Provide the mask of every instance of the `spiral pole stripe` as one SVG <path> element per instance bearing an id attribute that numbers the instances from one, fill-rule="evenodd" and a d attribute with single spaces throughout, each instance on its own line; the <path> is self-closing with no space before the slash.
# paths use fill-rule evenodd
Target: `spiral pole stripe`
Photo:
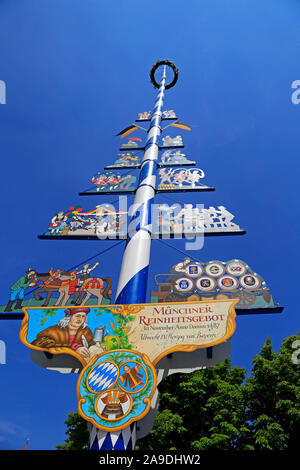
<path id="1" fill-rule="evenodd" d="M 150 124 L 146 141 L 139 181 L 134 202 L 134 209 L 129 224 L 127 244 L 124 253 L 115 302 L 119 304 L 144 303 L 146 299 L 147 283 L 147 279 L 149 266 L 152 224 L 151 221 L 151 207 L 154 200 L 156 184 L 156 163 L 158 156 L 158 148 L 161 131 L 160 127 L 165 86 L 166 78 L 166 66 L 164 66 L 162 77 L 158 94 L 150 120 Z"/>

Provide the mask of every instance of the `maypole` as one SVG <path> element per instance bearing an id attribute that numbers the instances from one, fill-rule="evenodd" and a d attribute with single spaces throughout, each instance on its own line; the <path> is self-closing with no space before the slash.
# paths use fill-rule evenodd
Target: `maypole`
<path id="1" fill-rule="evenodd" d="M 138 186 L 136 192 L 131 216 L 128 228 L 128 237 L 123 256 L 116 296 L 115 304 L 134 304 L 146 302 L 147 284 L 151 246 L 152 224 L 151 218 L 156 186 L 156 170 L 159 151 L 159 142 L 160 138 L 163 101 L 166 88 L 174 86 L 178 78 L 178 71 L 174 64 L 166 60 L 157 62 L 152 68 L 150 74 L 151 80 L 154 86 L 160 87 L 151 117 L 140 172 Z M 105 432 L 89 424 L 89 450 L 133 450 L 136 442 L 136 421 L 127 428 L 116 432 Z M 167 66 L 173 69 L 174 77 L 170 84 L 166 86 Z M 155 72 L 160 66 L 164 66 L 159 86 L 155 79 Z"/>
<path id="2" fill-rule="evenodd" d="M 152 112 L 140 113 L 137 121 L 117 134 L 122 138 L 139 129 L 147 132 L 146 144 L 139 146 L 140 138 L 133 137 L 119 149 L 125 150 L 113 164 L 94 174 L 91 180 L 94 186 L 78 195 L 126 194 L 134 192 L 135 196 L 127 228 L 127 212 L 100 202 L 93 210 L 85 210 L 82 205 L 72 205 L 52 216 L 46 233 L 39 235 L 39 239 L 68 240 L 92 240 L 127 239 L 114 304 L 111 303 L 112 279 L 96 271 L 100 263 L 89 265 L 91 258 L 71 269 L 52 268 L 46 273 L 30 268 L 11 287 L 10 297 L 0 318 L 23 318 L 19 339 L 31 350 L 32 360 L 41 367 L 66 373 L 73 372 L 79 374 L 76 390 L 79 414 L 87 421 L 90 434 L 88 446 L 89 450 L 134 450 L 136 440 L 150 432 L 157 408 L 157 385 L 166 376 L 177 371 L 189 373 L 193 370 L 214 365 L 225 359 L 229 353 L 228 343 L 236 328 L 236 315 L 270 313 L 280 313 L 283 308 L 276 304 L 264 279 L 240 259 L 204 261 L 190 256 L 172 265 L 169 272 L 155 275 L 157 291 L 151 291 L 151 302 L 146 304 L 147 284 L 152 239 L 212 236 L 243 235 L 244 231 L 233 221 L 234 215 L 221 205 L 217 207 L 192 204 L 160 205 L 154 214 L 154 200 L 156 192 L 214 191 L 214 188 L 200 182 L 205 176 L 203 169 L 194 167 L 196 162 L 188 159 L 179 149 L 184 148 L 181 136 L 161 138 L 162 130 L 173 127 L 191 131 L 190 126 L 179 121 L 174 110 L 163 110 L 165 91 L 177 84 L 178 70 L 172 62 L 165 60 L 155 63 L 150 72 L 151 83 L 159 90 Z M 127 169 L 140 169 L 137 187 L 136 176 L 118 172 Z M 160 67 L 161 73 L 159 84 L 154 76 Z M 170 68 L 173 78 L 167 84 L 167 72 Z M 169 124 L 161 129 L 162 120 L 171 120 Z M 139 125 L 144 121 L 149 122 L 148 130 Z M 141 160 L 132 150 L 144 152 Z M 24 292 L 28 288 L 29 299 L 24 299 Z M 159 162 L 158 157 L 160 149 L 164 151 Z M 161 180 L 156 186 L 156 172 Z"/>

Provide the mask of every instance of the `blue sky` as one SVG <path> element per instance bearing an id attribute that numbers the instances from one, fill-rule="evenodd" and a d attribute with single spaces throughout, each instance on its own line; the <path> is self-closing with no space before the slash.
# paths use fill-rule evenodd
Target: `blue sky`
<path id="1" fill-rule="evenodd" d="M 96 203 L 95 197 L 78 197 L 78 192 L 88 188 L 93 174 L 114 161 L 121 143 L 115 135 L 135 119 L 138 113 L 152 108 L 157 93 L 149 83 L 149 71 L 155 61 L 166 58 L 174 61 L 179 70 L 178 84 L 166 94 L 165 109 L 174 109 L 182 121 L 193 125 L 193 133 L 182 131 L 186 154 L 205 171 L 207 184 L 216 188 L 215 193 L 199 193 L 169 196 L 176 201 L 226 206 L 236 217 L 236 221 L 248 234 L 236 237 L 211 237 L 205 240 L 204 249 L 190 253 L 202 261 L 242 259 L 264 277 L 276 301 L 285 307 L 283 314 L 239 317 L 232 341 L 232 361 L 235 366 L 251 368 L 251 360 L 268 336 L 277 350 L 283 339 L 299 330 L 298 309 L 298 288 L 299 259 L 297 245 L 299 230 L 297 187 L 299 181 L 300 107 L 291 103 L 292 82 L 300 78 L 299 53 L 300 6 L 298 0 L 193 0 L 183 1 L 98 0 L 0 0 L 0 80 L 6 81 L 7 105 L 0 105 L 0 140 L 2 175 L 1 193 L 2 207 L 0 304 L 7 303 L 10 286 L 29 266 L 43 272 L 52 267 L 68 268 L 81 262 L 113 244 L 109 241 L 64 241 L 38 240 L 37 235 L 47 230 L 49 221 L 58 210 L 79 204 L 92 209 Z M 52 449 L 64 440 L 66 414 L 77 409 L 76 375 L 64 375 L 39 368 L 30 359 L 29 352 L 19 339 L 20 321 L 0 321 L 0 338 L 7 346 L 7 365 L 0 365 L 0 449 L 22 449 L 29 435 L 31 449 Z M 153 274 L 166 272 L 182 256 L 155 240 L 152 245 L 149 290 L 154 287 Z M 122 245 L 99 257 L 102 275 L 113 277 L 115 293 L 123 249 Z M 167 242 L 184 251 L 184 240 Z M 99 196 L 102 202 L 110 202 L 115 197 Z M 157 201 L 166 202 L 160 195 Z"/>

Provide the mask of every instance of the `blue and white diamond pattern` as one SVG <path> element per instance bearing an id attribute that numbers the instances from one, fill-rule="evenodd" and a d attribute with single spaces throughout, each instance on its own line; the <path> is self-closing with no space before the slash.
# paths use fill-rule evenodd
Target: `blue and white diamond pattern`
<path id="1" fill-rule="evenodd" d="M 87 379 L 89 388 L 94 392 L 98 393 L 112 386 L 118 377 L 118 369 L 114 363 L 108 362 L 102 362 L 91 371 Z"/>
<path id="2" fill-rule="evenodd" d="M 135 445 L 136 441 L 136 422 L 130 424 L 130 426 L 120 431 L 112 432 L 108 432 L 102 431 L 96 428 L 90 423 L 88 423 L 89 433 L 90 431 L 89 447 L 88 445 L 89 450 L 134 450 Z"/>

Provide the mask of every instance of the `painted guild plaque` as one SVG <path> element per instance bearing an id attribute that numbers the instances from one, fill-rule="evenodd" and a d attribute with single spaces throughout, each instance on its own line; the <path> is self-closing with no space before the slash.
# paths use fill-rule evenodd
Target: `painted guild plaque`
<path id="1" fill-rule="evenodd" d="M 91 189 L 79 194 L 81 195 L 98 194 L 100 193 L 104 194 L 117 193 L 131 193 L 135 191 L 136 176 L 129 174 L 122 175 L 119 171 L 106 171 L 102 172 L 98 172 L 94 174 L 91 180 L 95 187 Z"/>
<path id="2" fill-rule="evenodd" d="M 190 160 L 186 158 L 186 155 L 179 150 L 165 150 L 162 154 L 161 156 L 161 160 L 158 164 L 159 167 L 175 166 L 182 165 L 194 165 L 197 163 L 194 161 Z"/>
<path id="3" fill-rule="evenodd" d="M 177 119 L 176 114 L 174 110 L 166 110 L 162 112 L 162 119 Z"/>
<path id="4" fill-rule="evenodd" d="M 86 239 L 117 238 L 126 238 L 126 217 L 127 213 L 116 210 L 109 204 L 98 205 L 92 210 L 85 210 L 80 206 L 72 206 L 66 211 L 59 211 L 50 221 L 47 232 L 39 236 L 39 238 L 45 238 Z"/>
<path id="5" fill-rule="evenodd" d="M 122 348 L 136 351 L 147 355 L 154 365 L 162 358 L 172 352 L 179 351 L 190 351 L 219 344 L 231 337 L 236 327 L 234 306 L 238 303 L 238 299 L 233 298 L 224 300 L 210 300 L 202 302 L 176 303 L 159 303 L 128 305 L 116 305 L 72 307 L 54 307 L 50 310 L 43 308 L 24 308 L 25 317 L 23 321 L 20 336 L 23 343 L 30 348 L 55 354 L 70 354 L 77 358 L 83 366 L 89 363 L 94 357 L 106 352 Z M 183 277 L 178 284 L 180 288 L 186 288 L 186 281 Z"/>
<path id="6" fill-rule="evenodd" d="M 150 120 L 151 112 L 152 111 L 145 111 L 141 113 L 138 113 L 138 119 L 136 120 L 141 121 L 146 121 Z"/>
<path id="7" fill-rule="evenodd" d="M 132 137 L 130 138 L 126 138 L 127 142 L 123 143 L 121 146 L 121 150 L 127 149 L 131 149 L 132 148 L 136 150 L 142 150 L 145 148 L 138 143 L 142 143 L 142 139 L 137 137 Z"/>
<path id="8" fill-rule="evenodd" d="M 162 112 L 162 119 L 166 120 L 171 119 L 177 119 L 176 114 L 174 110 L 166 110 Z M 138 113 L 138 117 L 137 121 L 149 121 L 151 117 L 151 111 L 145 111 L 141 113 Z"/>
<path id="9" fill-rule="evenodd" d="M 118 154 L 118 158 L 115 161 L 113 165 L 108 165 L 104 168 L 106 169 L 114 169 L 125 168 L 137 168 L 140 166 L 141 160 L 140 162 L 140 157 L 133 152 L 125 152 L 127 153 L 122 153 Z"/>
<path id="10" fill-rule="evenodd" d="M 171 138 L 170 136 L 166 136 L 162 138 L 162 146 L 159 148 L 168 148 L 179 147 L 183 147 L 183 143 L 182 138 L 179 134 L 177 137 Z"/>
<path id="11" fill-rule="evenodd" d="M 160 180 L 157 190 L 161 192 L 164 191 L 177 191 L 210 190 L 214 189 L 200 182 L 205 176 L 203 169 L 195 168 L 191 169 L 187 168 L 161 168 L 158 172 Z"/>
<path id="12" fill-rule="evenodd" d="M 152 238 L 158 238 L 163 237 L 167 238 L 178 237 L 185 237 L 220 234 L 243 234 L 246 232 L 233 222 L 234 216 L 223 206 L 205 208 L 200 205 L 194 206 L 191 204 L 185 204 L 183 208 L 180 204 L 175 204 L 171 207 L 164 204 L 158 207 L 158 216 L 155 220 L 152 227 Z"/>

